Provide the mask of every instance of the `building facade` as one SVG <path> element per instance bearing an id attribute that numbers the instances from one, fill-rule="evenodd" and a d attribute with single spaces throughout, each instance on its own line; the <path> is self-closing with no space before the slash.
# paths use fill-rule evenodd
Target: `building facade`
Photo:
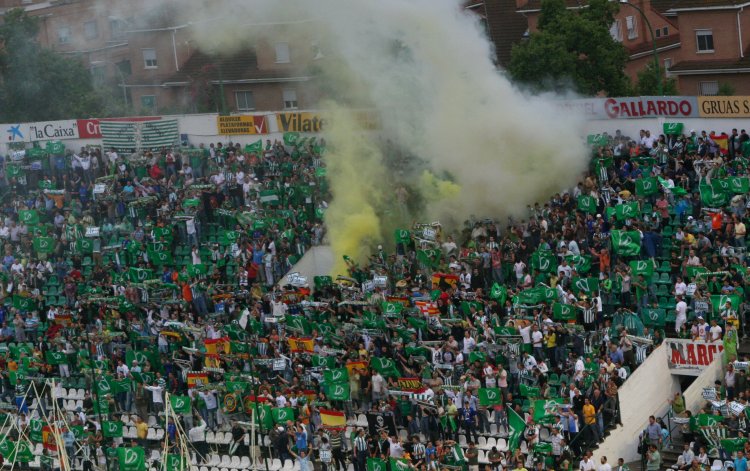
<path id="1" fill-rule="evenodd" d="M 660 67 L 668 76 L 676 79 L 680 95 L 713 95 L 729 92 L 739 95 L 750 95 L 750 62 L 746 57 L 750 47 L 750 2 L 727 0 L 632 0 L 622 3 L 610 32 L 628 50 L 629 56 L 626 72 L 634 81 L 639 71 L 654 61 L 654 42 Z M 518 0 L 518 11 L 528 18 L 530 32 L 536 31 L 541 0 Z M 565 0 L 569 9 L 587 8 L 585 2 Z"/>
<path id="2" fill-rule="evenodd" d="M 38 17 L 40 28 L 38 40 L 41 46 L 78 59 L 91 71 L 95 84 L 110 86 L 126 104 L 128 111 L 143 114 L 290 110 L 313 107 L 318 98 L 311 86 L 310 66 L 321 55 L 311 44 L 300 44 L 296 38 L 285 39 L 278 31 L 268 35 L 257 35 L 277 38 L 273 43 L 259 40 L 240 51 L 213 53 L 202 50 L 194 40 L 195 23 L 176 24 L 178 4 L 171 0 L 152 2 L 145 0 L 129 0 L 125 2 L 110 0 L 0 0 L 0 11 L 21 7 L 30 15 Z"/>

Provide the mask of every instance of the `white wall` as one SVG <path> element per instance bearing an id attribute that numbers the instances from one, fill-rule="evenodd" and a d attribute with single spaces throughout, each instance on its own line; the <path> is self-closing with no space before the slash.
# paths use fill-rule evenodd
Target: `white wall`
<path id="1" fill-rule="evenodd" d="M 723 355 L 717 355 L 715 359 L 694 381 L 683 393 L 687 409 L 695 414 L 706 401 L 702 396 L 703 388 L 713 387 L 715 380 L 723 378 Z"/>
<path id="2" fill-rule="evenodd" d="M 660 416 L 665 414 L 669 408 L 668 400 L 674 396 L 674 392 L 680 391 L 679 380 L 670 373 L 666 357 L 666 346 L 662 343 L 625 382 L 619 393 L 622 426 L 617 427 L 595 452 L 595 462 L 599 462 L 600 456 L 606 456 L 609 463 L 616 463 L 618 458 L 624 458 L 626 464 L 640 459 L 637 453 L 637 442 L 640 433 L 644 429 L 650 415 Z"/>

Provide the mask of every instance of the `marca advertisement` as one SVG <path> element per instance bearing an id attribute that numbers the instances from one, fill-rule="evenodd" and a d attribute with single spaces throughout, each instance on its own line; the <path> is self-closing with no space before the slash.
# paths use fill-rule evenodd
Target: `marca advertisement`
<path id="1" fill-rule="evenodd" d="M 697 376 L 717 358 L 720 357 L 724 346 L 720 343 L 709 343 L 702 341 L 697 341 L 682 339 L 665 339 L 668 365 L 672 374 Z"/>

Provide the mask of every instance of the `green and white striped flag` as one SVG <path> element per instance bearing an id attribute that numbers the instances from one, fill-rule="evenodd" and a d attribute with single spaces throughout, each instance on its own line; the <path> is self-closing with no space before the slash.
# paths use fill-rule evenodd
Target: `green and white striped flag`
<path id="1" fill-rule="evenodd" d="M 179 140 L 178 121 L 173 119 L 167 120 L 160 119 L 151 121 L 140 122 L 128 121 L 101 121 L 100 126 L 102 137 L 102 144 L 105 149 L 113 147 L 119 150 L 127 150 L 140 148 L 149 149 L 173 146 Z"/>

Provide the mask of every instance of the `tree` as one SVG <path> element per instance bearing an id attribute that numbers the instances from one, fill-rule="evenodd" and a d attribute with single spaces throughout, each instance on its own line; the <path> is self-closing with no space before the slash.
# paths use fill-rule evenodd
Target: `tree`
<path id="1" fill-rule="evenodd" d="M 675 78 L 667 78 L 664 73 L 664 69 L 660 69 L 658 75 L 653 62 L 649 62 L 644 69 L 638 72 L 636 85 L 634 91 L 634 95 L 639 96 L 654 96 L 659 94 L 658 80 L 662 81 L 662 96 L 673 96 L 679 94 Z"/>
<path id="2" fill-rule="evenodd" d="M 539 31 L 531 34 L 529 40 L 513 47 L 509 69 L 509 73 L 513 79 L 538 91 L 558 89 L 562 85 L 572 86 L 576 92 L 588 95 L 593 95 L 603 92 L 611 96 L 625 95 L 629 88 L 629 81 L 624 71 L 627 58 L 627 53 L 624 47 L 612 38 L 609 29 L 619 8 L 619 3 L 606 0 L 591 0 L 586 8 L 576 11 L 568 10 L 563 0 L 543 0 L 538 25 Z"/>
<path id="3" fill-rule="evenodd" d="M 717 95 L 720 96 L 733 96 L 735 93 L 735 88 L 730 84 L 725 82 L 721 82 L 723 83 L 720 83 L 717 91 Z"/>
<path id="4" fill-rule="evenodd" d="M 102 103 L 101 96 L 94 90 L 91 74 L 78 60 L 63 57 L 49 50 L 41 48 L 36 40 L 38 29 L 38 19 L 27 15 L 23 9 L 14 9 L 7 12 L 4 17 L 4 22 L 0 28 L 0 73 L 2 77 L 0 84 L 0 118 L 6 122 L 36 121 L 62 119 L 77 116 L 92 116 L 100 114 Z"/>

